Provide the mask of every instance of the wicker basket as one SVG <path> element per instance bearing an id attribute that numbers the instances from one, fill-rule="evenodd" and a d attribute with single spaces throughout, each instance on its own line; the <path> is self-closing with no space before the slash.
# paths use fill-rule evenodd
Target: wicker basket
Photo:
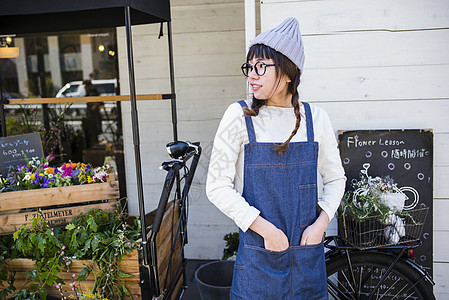
<path id="1" fill-rule="evenodd" d="M 386 225 L 381 222 L 380 223 L 381 215 L 369 217 L 363 220 L 359 220 L 347 215 L 343 216 L 340 212 L 337 217 L 340 236 L 349 244 L 359 249 L 366 249 L 398 244 L 419 240 L 422 232 L 423 227 L 429 208 L 427 207 L 402 212 L 400 217 L 403 223 L 403 229 L 405 229 L 405 235 L 401 236 L 397 242 L 392 242 L 392 238 L 389 235 L 394 233 L 394 231 L 387 227 L 392 225 Z"/>

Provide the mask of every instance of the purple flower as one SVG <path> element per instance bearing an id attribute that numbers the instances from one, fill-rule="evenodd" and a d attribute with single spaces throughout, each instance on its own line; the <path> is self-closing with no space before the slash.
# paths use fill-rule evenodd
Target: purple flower
<path id="1" fill-rule="evenodd" d="M 55 155 L 51 154 L 50 154 L 46 157 L 46 161 L 48 162 L 52 161 L 55 157 Z"/>
<path id="2" fill-rule="evenodd" d="M 61 169 L 63 170 L 63 175 L 62 173 L 61 178 L 68 177 L 66 176 L 71 176 L 73 171 L 72 167 L 68 166 L 68 167 L 65 165 L 63 165 Z"/>
<path id="3" fill-rule="evenodd" d="M 41 185 L 42 188 L 47 188 L 48 186 L 49 179 L 48 178 L 44 178 L 43 183 Z"/>
<path id="4" fill-rule="evenodd" d="M 80 170 L 73 170 L 71 174 L 71 175 L 73 179 L 77 179 L 79 176 L 81 172 Z"/>

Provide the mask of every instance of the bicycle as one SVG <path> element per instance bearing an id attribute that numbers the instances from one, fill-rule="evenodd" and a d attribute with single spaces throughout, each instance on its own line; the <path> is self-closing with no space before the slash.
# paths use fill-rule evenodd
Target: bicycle
<path id="1" fill-rule="evenodd" d="M 148 257 L 139 257 L 140 263 L 142 299 L 180 299 L 186 286 L 184 247 L 187 243 L 188 196 L 189 192 L 201 153 L 200 142 L 193 143 L 178 141 L 166 144 L 167 153 L 173 158 L 162 163 L 160 169 L 167 171 L 159 203 L 153 219 L 151 228 L 147 234 L 148 240 L 147 245 L 142 245 L 148 247 Z M 169 248 L 169 256 L 157 257 L 165 251 Z M 158 233 L 163 231 L 167 236 L 158 239 Z M 189 168 L 187 164 L 187 160 L 193 158 Z M 184 179 L 184 184 L 181 189 L 181 183 Z M 174 185 L 176 187 L 172 195 Z M 173 200 L 168 202 L 172 196 Z M 181 177 L 182 169 L 184 171 Z"/>
<path id="2" fill-rule="evenodd" d="M 424 269 L 412 260 L 413 249 L 421 245 L 421 241 L 415 241 L 404 244 L 382 246 L 361 250 L 349 244 L 339 236 L 330 236 L 325 238 L 324 243 L 325 248 L 330 249 L 325 254 L 329 299 L 398 299 L 434 300 L 433 288 L 434 282 Z"/>

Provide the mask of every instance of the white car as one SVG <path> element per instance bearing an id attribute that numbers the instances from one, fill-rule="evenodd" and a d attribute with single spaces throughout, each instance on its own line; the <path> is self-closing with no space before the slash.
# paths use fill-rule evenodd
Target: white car
<path id="1" fill-rule="evenodd" d="M 73 81 L 68 83 L 61 88 L 56 95 L 56 98 L 71 97 L 83 97 L 87 94 L 83 86 L 83 81 Z M 91 80 L 94 87 L 98 92 L 100 96 L 115 96 L 117 89 L 117 79 L 104 79 L 100 80 Z"/>

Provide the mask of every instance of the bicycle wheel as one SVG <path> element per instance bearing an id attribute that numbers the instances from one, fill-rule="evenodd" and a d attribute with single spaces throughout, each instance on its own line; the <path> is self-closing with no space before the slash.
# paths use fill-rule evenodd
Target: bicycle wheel
<path id="1" fill-rule="evenodd" d="M 346 255 L 341 255 L 330 260 L 326 263 L 328 282 L 329 299 L 367 299 L 369 294 L 372 292 L 381 279 L 394 259 L 392 256 L 380 253 L 368 252 L 358 252 L 354 253 L 350 253 L 351 267 L 350 269 Z M 381 284 L 379 288 L 372 298 L 377 300 L 384 299 L 434 300 L 432 285 L 417 271 L 405 262 L 399 260 L 391 272 Z"/>

